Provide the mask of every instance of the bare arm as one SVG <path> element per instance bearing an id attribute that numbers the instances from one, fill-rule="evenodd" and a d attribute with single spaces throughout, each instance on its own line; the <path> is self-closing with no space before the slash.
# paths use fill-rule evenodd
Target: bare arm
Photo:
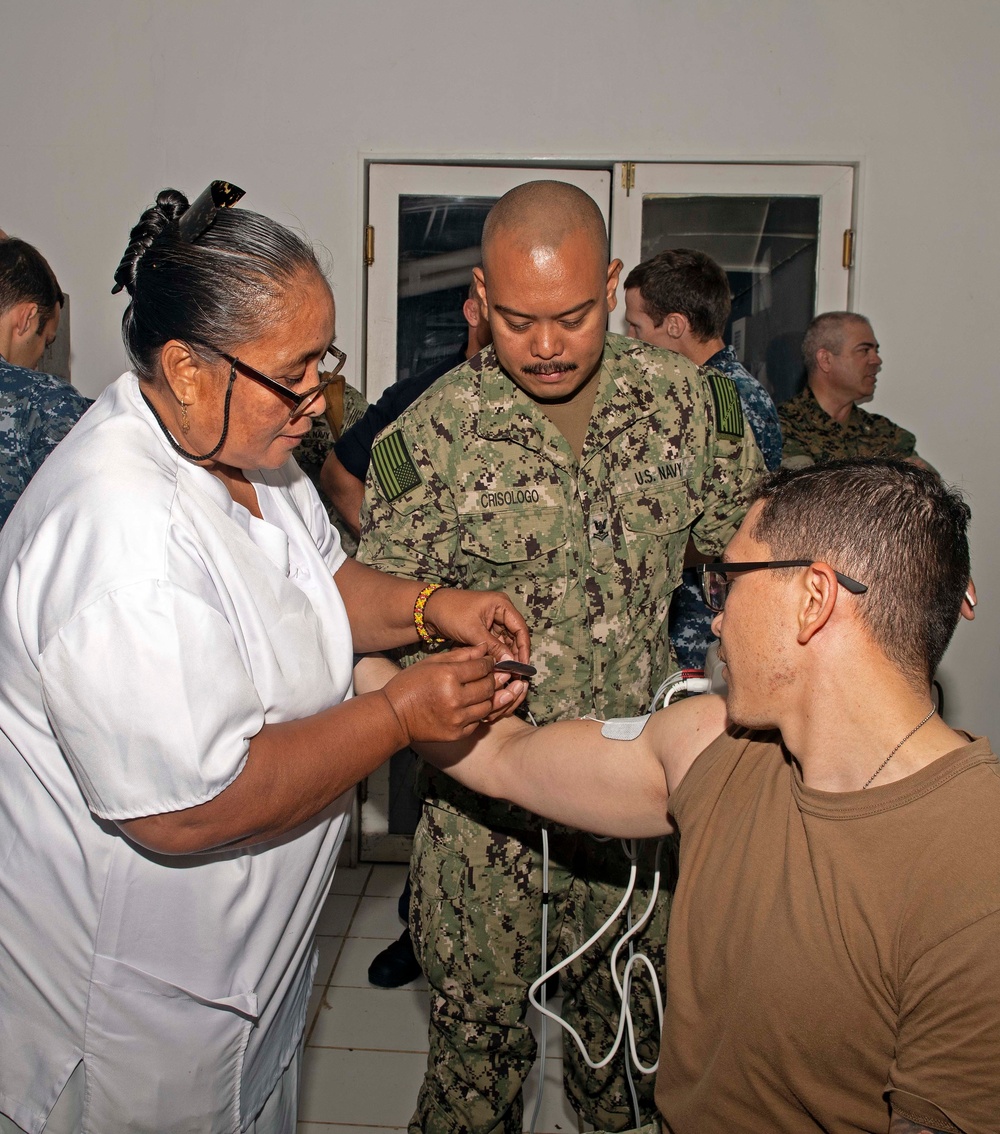
<path id="1" fill-rule="evenodd" d="M 250 741 L 247 759 L 237 778 L 211 800 L 190 808 L 120 822 L 121 829 L 135 842 L 163 854 L 193 854 L 223 847 L 248 845 L 276 838 L 307 822 L 396 751 L 416 741 L 456 738 L 469 734 L 493 708 L 493 664 L 484 647 L 469 647 L 425 659 L 403 671 L 397 670 L 383 687 L 303 719 L 266 725 Z"/>
<path id="2" fill-rule="evenodd" d="M 668 789 L 675 789 L 698 754 L 726 728 L 725 702 L 715 696 L 700 696 L 686 699 L 653 715 L 637 739 L 628 742 L 603 737 L 600 722 L 586 720 L 564 721 L 536 728 L 517 718 L 508 718 L 477 730 L 457 743 L 416 745 L 421 756 L 473 790 L 514 803 L 560 823 L 601 834 L 622 837 L 649 837 L 668 833 L 672 828 L 667 815 Z M 372 670 L 368 678 L 382 680 L 392 669 Z"/>
<path id="3" fill-rule="evenodd" d="M 346 469 L 337 457 L 332 449 L 325 460 L 320 472 L 320 485 L 323 491 L 336 508 L 347 527 L 357 540 L 360 536 L 360 511 L 364 495 L 364 484 Z"/>

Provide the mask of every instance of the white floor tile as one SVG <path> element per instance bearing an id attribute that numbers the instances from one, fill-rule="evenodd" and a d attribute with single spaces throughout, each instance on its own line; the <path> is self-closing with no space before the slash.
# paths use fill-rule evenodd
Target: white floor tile
<path id="1" fill-rule="evenodd" d="M 319 918 L 316 931 L 318 935 L 337 936 L 346 936 L 349 930 L 355 932 L 351 927 L 351 922 L 361 899 L 357 895 L 332 893 L 328 898 Z"/>
<path id="2" fill-rule="evenodd" d="M 351 927 L 351 936 L 359 938 L 367 937 L 378 938 L 393 938 L 398 937 L 403 927 L 398 916 L 396 899 L 379 896 L 370 896 L 366 893 L 361 899 Z"/>
<path id="3" fill-rule="evenodd" d="M 332 984 L 339 987 L 349 987 L 370 988 L 367 973 L 368 968 L 375 956 L 391 943 L 391 939 L 348 937 L 345 942 L 344 948 L 337 962 Z M 404 987 L 408 989 L 427 989 L 425 978 L 421 975 L 414 981 Z"/>
<path id="4" fill-rule="evenodd" d="M 345 941 L 343 936 L 327 936 L 321 935 L 316 938 L 319 953 L 319 957 L 317 969 L 314 980 L 314 984 L 325 987 L 331 977 L 335 964 L 339 964 L 338 960 Z"/>
<path id="5" fill-rule="evenodd" d="M 305 1052 L 299 1114 L 300 1122 L 337 1122 L 347 1125 L 373 1126 L 405 1129 L 411 1116 L 426 1066 L 426 1055 L 418 1053 L 355 1051 L 310 1047 Z"/>
<path id="6" fill-rule="evenodd" d="M 373 988 L 342 988 L 332 987 L 327 990 L 325 999 L 309 1041 L 311 1046 L 318 1046 L 386 1051 L 427 1053 L 428 1048 L 427 1028 L 428 1000 L 426 992 L 408 989 L 388 990 Z"/>
<path id="7" fill-rule="evenodd" d="M 369 895 L 375 896 L 392 897 L 397 901 L 403 890 L 409 869 L 408 864 L 374 864 L 371 869 L 371 876 L 365 891 Z"/>
<path id="8" fill-rule="evenodd" d="M 372 864 L 365 863 L 352 868 L 338 865 L 335 871 L 331 887 L 331 894 L 361 894 L 365 889 L 372 871 Z"/>

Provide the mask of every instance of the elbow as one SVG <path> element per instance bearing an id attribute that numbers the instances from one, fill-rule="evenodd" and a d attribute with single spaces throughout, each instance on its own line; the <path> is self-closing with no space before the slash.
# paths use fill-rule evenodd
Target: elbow
<path id="1" fill-rule="evenodd" d="M 159 855 L 172 856 L 182 856 L 204 853 L 217 848 L 222 844 L 200 825 L 196 825 L 179 818 L 183 812 L 142 817 L 118 822 L 117 826 L 128 839 L 143 849 Z"/>

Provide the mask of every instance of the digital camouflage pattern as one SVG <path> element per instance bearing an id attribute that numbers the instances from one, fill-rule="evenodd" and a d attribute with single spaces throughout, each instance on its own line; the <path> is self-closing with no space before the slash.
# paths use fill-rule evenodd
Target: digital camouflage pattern
<path id="1" fill-rule="evenodd" d="M 773 471 L 780 466 L 782 458 L 782 437 L 777 410 L 768 392 L 740 363 L 732 347 L 728 346 L 705 361 L 704 367 L 718 370 L 734 382 L 746 417 L 768 470 Z M 682 582 L 673 597 L 669 614 L 670 637 L 680 668 L 703 669 L 707 649 L 714 637 L 711 631 L 712 615 L 704 602 L 699 578 L 694 567 L 683 571 Z"/>
<path id="2" fill-rule="evenodd" d="M 13 365 L 0 357 L 0 526 L 5 523 L 11 511 L 32 477 L 55 446 L 68 432 L 92 402 L 61 378 Z"/>
<path id="3" fill-rule="evenodd" d="M 377 439 L 367 483 L 359 558 L 394 574 L 466 588 L 504 589 L 521 609 L 532 632 L 532 664 L 538 668 L 526 706 L 539 722 L 594 713 L 603 716 L 630 715 L 647 707 L 657 684 L 673 668 L 665 613 L 678 582 L 689 532 L 700 552 L 720 556 L 745 511 L 747 487 L 763 470 L 762 458 L 745 423 L 738 441 L 716 435 L 716 403 L 706 374 L 683 357 L 621 336 L 608 335 L 591 424 L 579 465 L 566 440 L 542 412 L 499 368 L 492 347 L 444 377 Z"/>
<path id="4" fill-rule="evenodd" d="M 332 524 L 338 529 L 345 552 L 352 556 L 357 550 L 357 542 L 335 507 L 320 487 L 320 471 L 336 440 L 324 415 L 313 418 L 311 430 L 295 449 L 296 461 L 315 486 Z M 345 382 L 343 389 L 344 408 L 343 419 L 343 429 L 344 433 L 362 418 L 369 404 L 360 392 Z"/>
<path id="5" fill-rule="evenodd" d="M 807 385 L 800 393 L 778 408 L 784 443 L 782 465 L 790 469 L 838 459 L 880 457 L 895 457 L 901 459 L 916 457 L 915 436 L 882 415 L 867 412 L 856 405 L 852 407 L 848 420 L 842 425 L 825 412 Z"/>
<path id="6" fill-rule="evenodd" d="M 425 806 L 418 828 L 411 867 L 410 927 L 431 991 L 431 1017 L 442 1022 L 430 1028 L 429 1068 L 410 1127 L 411 1134 L 485 1132 L 522 1133 L 524 1104 L 520 1088 L 535 1062 L 538 1048 L 525 1016 L 529 986 L 541 973 L 540 912 L 542 908 L 541 833 L 489 831 L 484 839 L 480 821 L 447 807 Z M 605 923 L 619 904 L 630 867 L 618 841 L 602 845 L 588 835 L 557 829 L 549 838 L 548 963 L 569 955 Z M 618 928 L 560 974 L 561 1015 L 574 1025 L 594 1062 L 603 1059 L 617 1031 L 620 1004 L 610 979 L 610 953 L 621 932 Z M 564 1084 L 574 1107 L 599 1129 L 624 1130 L 635 1123 L 620 1058 L 597 1072 L 586 1065 L 574 1043 L 564 1041 Z M 659 975 L 663 970 L 669 903 L 677 879 L 677 843 L 666 840 L 661 863 L 663 897 L 646 932 L 636 938 L 636 949 L 649 956 Z M 643 994 L 631 997 L 638 1052 L 645 1067 L 656 1064 L 660 1025 L 641 968 L 632 975 Z M 652 840 L 640 843 L 638 882 L 629 909 L 637 922 L 648 904 L 656 848 Z M 655 1114 L 654 1076 L 632 1072 L 645 1120 Z"/>
<path id="7" fill-rule="evenodd" d="M 366 490 L 359 558 L 394 574 L 468 588 L 504 589 L 521 609 L 532 632 L 533 677 L 526 707 L 539 724 L 566 717 L 631 715 L 646 709 L 659 682 L 673 667 L 666 617 L 690 533 L 702 553 L 719 556 L 745 512 L 747 489 L 764 465 L 727 378 L 713 388 L 710 377 L 685 358 L 620 336 L 608 335 L 591 424 L 579 464 L 563 436 L 534 403 L 505 376 L 491 347 L 440 381 L 376 440 Z M 510 805 L 476 796 L 442 774 L 429 781 L 423 818 L 415 839 L 411 917 L 418 956 L 424 959 L 432 989 L 431 1058 L 411 1129 L 433 1134 L 486 1131 L 520 1134 L 520 1089 L 534 1044 L 524 1036 L 525 976 L 540 972 L 540 859 L 534 846 L 541 821 Z M 573 840 L 552 857 L 571 887 L 558 926 L 559 952 L 586 937 L 579 910 L 620 898 L 618 879 L 604 893 L 602 879 L 622 870 L 621 847 L 561 831 L 559 837 Z M 600 1129 L 633 1127 L 619 1059 L 600 1102 L 590 1097 L 595 1074 L 581 1072 L 571 1056 L 564 1062 L 568 1093 L 585 1117 Z M 572 1021 L 602 1055 L 612 1042 L 603 1021 L 617 1021 L 618 1006 L 607 1001 L 593 981 L 587 1023 Z M 664 898 L 644 949 L 662 973 L 667 906 Z M 645 1045 L 655 1051 L 659 1039 L 648 1000 L 637 1012 L 646 1020 Z M 460 877 L 467 885 L 449 915 L 437 891 L 457 886 Z M 655 1116 L 650 1078 L 640 1085 L 645 1122 Z M 574 993 L 563 1012 L 569 1019 L 581 998 Z M 727 435 L 720 434 L 720 407 Z M 461 916 L 461 925 L 440 922 Z"/>
<path id="8" fill-rule="evenodd" d="M 777 409 L 769 393 L 753 375 L 740 363 L 732 346 L 726 346 L 703 363 L 704 368 L 717 370 L 732 380 L 736 387 L 747 419 L 768 470 L 773 471 L 779 467 L 782 459 L 782 434 Z"/>

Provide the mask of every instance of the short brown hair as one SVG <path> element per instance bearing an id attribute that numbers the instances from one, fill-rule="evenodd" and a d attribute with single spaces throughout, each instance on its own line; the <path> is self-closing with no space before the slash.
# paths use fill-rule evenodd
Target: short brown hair
<path id="1" fill-rule="evenodd" d="M 52 269 L 38 250 L 23 240 L 9 237 L 0 240 L 0 316 L 22 302 L 36 303 L 39 314 L 39 334 L 43 331 L 55 311 L 56 306 L 63 307 L 65 299 Z"/>
<path id="2" fill-rule="evenodd" d="M 968 535 L 969 509 L 958 491 L 945 485 L 936 472 L 907 462 L 881 458 L 837 461 L 794 470 L 782 469 L 756 484 L 751 503 L 763 502 L 750 535 L 768 545 L 776 559 L 828 560 L 832 567 L 869 586 L 867 593 L 857 596 L 858 610 L 875 643 L 915 685 L 929 684 L 956 627 L 970 574 Z"/>
<path id="3" fill-rule="evenodd" d="M 694 336 L 703 342 L 723 337 L 731 310 L 731 292 L 728 278 L 724 270 L 708 255 L 696 249 L 676 248 L 663 251 L 636 266 L 625 279 L 624 289 L 638 288 L 647 312 L 657 327 L 672 312 L 686 316 Z"/>

